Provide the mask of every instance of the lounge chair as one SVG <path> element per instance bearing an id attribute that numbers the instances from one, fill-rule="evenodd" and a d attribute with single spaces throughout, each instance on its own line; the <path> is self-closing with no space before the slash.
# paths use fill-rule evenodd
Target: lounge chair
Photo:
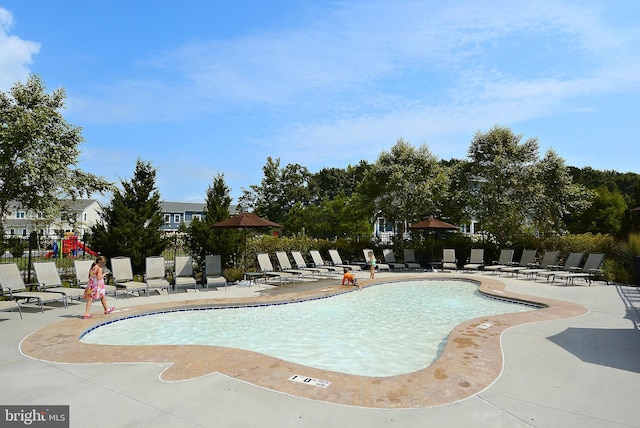
<path id="1" fill-rule="evenodd" d="M 224 285 L 225 291 L 227 286 L 227 280 L 223 275 L 221 257 L 220 255 L 205 255 L 205 266 L 204 281 L 208 291 L 208 289 L 210 284 L 217 288 L 214 284 L 220 284 Z"/>
<path id="2" fill-rule="evenodd" d="M 453 270 L 457 271 L 458 267 L 458 261 L 456 257 L 456 253 L 455 249 L 443 249 L 442 268 L 443 272 L 445 269 L 449 270 Z"/>
<path id="3" fill-rule="evenodd" d="M 407 267 L 405 263 L 400 263 L 396 261 L 395 256 L 395 255 L 392 249 L 388 248 L 387 249 L 383 249 L 383 253 L 384 261 L 391 269 L 396 270 L 403 270 L 407 269 Z"/>
<path id="4" fill-rule="evenodd" d="M 362 270 L 360 266 L 356 265 L 348 265 L 343 263 L 341 258 L 337 250 L 335 249 L 329 249 L 329 254 L 332 260 L 333 265 L 337 267 L 345 268 L 345 267 L 349 269 L 350 270 L 357 271 L 361 271 Z"/>
<path id="5" fill-rule="evenodd" d="M 534 263 L 537 251 L 534 249 L 524 249 L 520 259 L 517 264 L 507 267 L 501 268 L 500 272 L 508 273 L 517 275 L 521 271 L 528 268 L 532 263 Z"/>
<path id="6" fill-rule="evenodd" d="M 368 270 L 369 266 L 369 252 L 373 252 L 374 253 L 374 257 L 376 260 L 376 267 L 378 271 L 387 270 L 385 271 L 390 271 L 391 268 L 389 264 L 385 263 L 380 263 L 380 259 L 376 256 L 372 249 L 363 249 L 363 253 L 365 260 L 365 266 Z"/>
<path id="7" fill-rule="evenodd" d="M 23 318 L 22 314 L 21 309 L 17 301 L 11 300 L 0 300 L 0 311 L 12 311 L 16 309 L 19 311 L 20 316 L 21 320 Z"/>
<path id="8" fill-rule="evenodd" d="M 546 278 L 547 282 L 554 280 L 556 275 L 561 272 L 569 272 L 579 267 L 585 254 L 575 252 L 577 253 L 570 253 L 564 265 L 565 266 L 550 265 L 548 270 L 535 273 L 536 277 L 541 276 Z"/>
<path id="9" fill-rule="evenodd" d="M 575 278 L 583 278 L 587 281 L 589 286 L 594 278 L 600 277 L 602 274 L 601 268 L 604 261 L 604 253 L 590 253 L 581 269 L 570 268 L 570 272 L 559 272 L 553 277 L 553 281 L 556 278 L 561 279 L 565 279 L 565 285 L 572 283 Z"/>
<path id="10" fill-rule="evenodd" d="M 518 274 L 525 274 L 527 277 L 527 279 L 535 278 L 535 276 L 538 272 L 542 272 L 546 271 L 557 262 L 559 251 L 546 251 L 540 263 L 531 263 L 526 269 L 522 269 L 517 271 Z"/>
<path id="11" fill-rule="evenodd" d="M 161 256 L 151 256 L 145 258 L 145 272 L 146 294 L 149 297 L 151 290 L 156 290 L 160 293 L 164 290 L 170 291 L 170 283 L 166 278 L 165 259 Z"/>
<path id="12" fill-rule="evenodd" d="M 146 285 L 144 282 L 134 281 L 132 270 L 131 262 L 129 257 L 113 257 L 111 260 L 111 271 L 113 275 L 114 285 L 116 288 L 115 297 L 117 300 L 118 288 L 124 290 L 127 299 L 132 292 L 136 292 L 141 296 L 141 290 L 146 290 Z"/>
<path id="13" fill-rule="evenodd" d="M 276 256 L 280 269 L 280 271 L 287 272 L 295 274 L 300 275 L 300 277 L 304 277 L 308 275 L 314 276 L 315 272 L 310 269 L 294 269 L 290 262 L 287 254 L 283 251 L 277 251 Z"/>
<path id="14" fill-rule="evenodd" d="M 484 268 L 484 249 L 471 249 L 471 251 L 468 263 L 464 264 L 463 267 L 464 270 L 479 270 Z"/>
<path id="15" fill-rule="evenodd" d="M 312 258 L 314 265 L 314 267 L 327 269 L 333 273 L 338 274 L 339 272 L 339 268 L 335 266 L 327 265 L 322 258 L 318 250 L 310 250 L 310 254 Z"/>
<path id="16" fill-rule="evenodd" d="M 38 285 L 39 291 L 48 292 L 58 292 L 66 295 L 68 299 L 74 299 L 81 300 L 84 294 L 84 288 L 72 287 L 64 287 L 61 280 L 55 262 L 34 262 L 33 265 Z"/>
<path id="17" fill-rule="evenodd" d="M 289 280 L 294 281 L 296 280 L 296 276 L 299 277 L 299 274 L 294 274 L 289 272 L 275 271 L 272 264 L 268 254 L 264 253 L 257 254 L 257 258 L 262 274 L 268 277 L 277 278 L 281 286 L 283 284 L 283 280 L 287 281 Z"/>
<path id="18" fill-rule="evenodd" d="M 511 266 L 513 259 L 514 249 L 501 249 L 499 257 L 499 260 L 490 265 L 485 266 L 484 269 L 486 271 L 491 271 L 495 274 L 500 271 L 504 268 Z"/>
<path id="19" fill-rule="evenodd" d="M 336 270 L 328 267 L 318 266 L 311 267 L 307 266 L 306 262 L 303 257 L 300 251 L 292 251 L 291 253 L 294 259 L 297 268 L 302 270 L 309 269 L 313 270 L 316 274 L 320 275 L 329 276 L 333 276 L 336 274 Z"/>
<path id="20" fill-rule="evenodd" d="M 75 286 L 84 289 L 88 283 L 89 279 L 89 272 L 94 262 L 93 260 L 74 260 L 75 280 Z M 116 298 L 116 287 L 112 285 L 105 284 L 105 294 L 113 293 Z"/>
<path id="21" fill-rule="evenodd" d="M 414 249 L 405 249 L 403 250 L 404 258 L 404 263 L 407 269 L 410 269 L 419 270 L 423 269 L 421 265 L 418 263 L 416 258 Z"/>
<path id="22" fill-rule="evenodd" d="M 193 260 L 191 256 L 176 256 L 174 264 L 174 276 L 173 278 L 174 284 L 173 288 L 176 293 L 179 288 L 192 288 L 197 291 L 198 285 L 194 275 L 193 266 Z"/>
<path id="23" fill-rule="evenodd" d="M 10 264 L 0 264 L 0 288 L 2 295 L 9 298 L 9 300 L 26 300 L 27 304 L 32 299 L 37 301 L 42 313 L 44 313 L 43 306 L 45 303 L 62 302 L 65 308 L 68 307 L 67 302 L 67 297 L 64 293 L 50 292 L 36 292 L 28 291 L 18 267 L 14 262 Z"/>

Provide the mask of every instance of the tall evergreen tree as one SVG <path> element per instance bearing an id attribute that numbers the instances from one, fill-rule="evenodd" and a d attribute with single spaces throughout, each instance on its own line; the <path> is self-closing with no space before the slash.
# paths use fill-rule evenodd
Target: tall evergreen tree
<path id="1" fill-rule="evenodd" d="M 239 246 L 239 234 L 237 230 L 212 228 L 212 225 L 230 217 L 230 207 L 231 203 L 230 190 L 225 182 L 223 174 L 218 174 L 214 179 L 212 185 L 207 188 L 204 218 L 201 222 L 196 219 L 192 221 L 187 231 L 187 245 L 197 264 L 204 267 L 206 254 L 220 254 L 224 268 L 230 265 L 232 256 Z"/>
<path id="2" fill-rule="evenodd" d="M 138 160 L 136 166 L 133 179 L 129 181 L 121 181 L 122 189 L 114 192 L 111 204 L 103 209 L 102 222 L 92 227 L 89 241 L 92 248 L 109 258 L 117 256 L 127 256 L 131 258 L 133 271 L 138 274 L 144 272 L 146 257 L 160 255 L 167 246 L 167 242 L 160 228 L 163 222 L 160 204 L 160 196 L 156 186 L 156 172 L 150 163 Z"/>

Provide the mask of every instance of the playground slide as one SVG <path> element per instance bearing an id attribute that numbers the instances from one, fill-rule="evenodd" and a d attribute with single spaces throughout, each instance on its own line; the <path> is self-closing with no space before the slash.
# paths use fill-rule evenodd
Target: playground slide
<path id="1" fill-rule="evenodd" d="M 96 252 L 90 249 L 80 242 L 78 242 L 77 245 L 79 249 L 83 250 L 87 253 L 95 257 L 98 255 Z"/>

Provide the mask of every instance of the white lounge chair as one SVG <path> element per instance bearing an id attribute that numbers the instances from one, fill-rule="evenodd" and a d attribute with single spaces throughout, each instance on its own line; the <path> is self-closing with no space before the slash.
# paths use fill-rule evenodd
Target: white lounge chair
<path id="1" fill-rule="evenodd" d="M 216 284 L 220 284 L 224 286 L 225 290 L 227 286 L 227 280 L 223 275 L 221 257 L 220 255 L 205 255 L 205 271 L 204 275 L 205 279 L 204 281 L 208 291 L 209 285 L 211 285 L 217 289 Z"/>
<path id="2" fill-rule="evenodd" d="M 198 285 L 194 275 L 193 266 L 193 260 L 191 256 L 176 256 L 174 263 L 174 276 L 173 278 L 174 282 L 173 287 L 175 292 L 180 288 L 192 288 L 197 291 Z"/>
<path id="3" fill-rule="evenodd" d="M 376 257 L 374 252 L 370 249 L 363 249 L 363 253 L 365 260 L 365 265 L 368 269 L 369 267 L 369 252 L 373 253 L 376 260 L 376 267 L 378 271 L 387 270 L 385 271 L 390 271 L 390 265 L 386 263 L 379 263 L 379 259 Z"/>
<path id="4" fill-rule="evenodd" d="M 22 314 L 21 309 L 17 301 L 13 300 L 3 300 L 1 301 L 0 302 L 0 311 L 12 311 L 16 309 L 19 311 L 20 316 L 21 320 L 23 318 Z"/>
<path id="5" fill-rule="evenodd" d="M 471 251 L 468 263 L 464 264 L 463 267 L 464 270 L 479 270 L 484 268 L 484 249 L 471 249 Z"/>
<path id="6" fill-rule="evenodd" d="M 503 269 L 511 266 L 513 259 L 514 249 L 501 249 L 498 261 L 494 262 L 494 264 L 485 266 L 484 269 L 486 271 L 491 271 L 495 274 Z"/>
<path id="7" fill-rule="evenodd" d="M 38 285 L 38 290 L 46 292 L 58 292 L 66 295 L 68 299 L 75 299 L 80 300 L 84 294 L 84 288 L 72 287 L 64 287 L 61 280 L 55 262 L 34 262 L 33 265 Z"/>
<path id="8" fill-rule="evenodd" d="M 534 263 L 537 251 L 534 249 L 525 249 L 522 253 L 521 257 L 517 264 L 510 266 L 501 268 L 500 271 L 502 273 L 509 273 L 517 276 L 519 272 L 523 270 L 528 268 L 532 263 Z"/>
<path id="9" fill-rule="evenodd" d="M 315 274 L 322 276 L 334 276 L 337 270 L 321 266 L 315 266 L 311 267 L 307 265 L 305 260 L 300 251 L 291 251 L 291 253 L 297 268 L 302 270 L 309 269 L 315 272 Z"/>
<path id="10" fill-rule="evenodd" d="M 568 272 L 558 272 L 553 278 L 554 282 L 556 278 L 561 279 L 565 279 L 565 285 L 572 283 L 575 278 L 582 278 L 586 280 L 590 286 L 592 280 L 597 277 L 602 275 L 602 272 L 601 268 L 604 261 L 605 253 L 590 253 L 581 269 L 575 268 L 570 268 Z"/>
<path id="11" fill-rule="evenodd" d="M 292 273 L 300 275 L 301 277 L 305 277 L 309 275 L 314 276 L 316 272 L 315 270 L 307 268 L 303 269 L 297 268 L 299 269 L 294 269 L 290 262 L 287 254 L 283 251 L 277 251 L 276 256 L 277 260 L 280 267 L 280 271 Z"/>
<path id="12" fill-rule="evenodd" d="M 458 267 L 458 262 L 455 249 L 443 249 L 442 268 L 444 270 L 453 270 L 457 271 Z"/>
<path id="13" fill-rule="evenodd" d="M 555 265 L 560 251 L 546 251 L 540 264 L 532 263 L 525 269 L 517 270 L 518 274 L 526 274 L 528 279 L 535 278 L 536 273 L 547 271 L 549 267 Z"/>
<path id="14" fill-rule="evenodd" d="M 36 292 L 28 291 L 18 267 L 14 262 L 10 264 L 0 264 L 0 288 L 4 297 L 9 297 L 9 300 L 24 301 L 27 303 L 31 300 L 36 300 L 42 313 L 44 313 L 43 307 L 44 303 L 62 302 L 65 308 L 67 307 L 67 297 L 64 293 L 50 292 Z"/>
<path id="15" fill-rule="evenodd" d="M 110 259 L 111 265 L 111 270 L 114 280 L 114 285 L 116 288 L 115 296 L 117 300 L 117 294 L 118 288 L 124 290 L 127 299 L 132 292 L 136 292 L 140 296 L 142 290 L 146 291 L 147 286 L 144 282 L 136 281 L 135 282 L 132 270 L 131 261 L 129 257 L 114 257 Z"/>
<path id="16" fill-rule="evenodd" d="M 326 264 L 318 250 L 310 250 L 310 254 L 312 258 L 314 265 L 315 266 L 313 267 L 326 269 L 335 274 L 338 274 L 339 268 L 335 266 L 329 265 Z"/>
<path id="17" fill-rule="evenodd" d="M 332 260 L 333 265 L 337 267 L 345 268 L 345 267 L 353 271 L 360 271 L 362 270 L 360 266 L 358 265 L 348 265 L 343 263 L 341 258 L 337 250 L 335 249 L 330 249 L 329 254 Z"/>
<path id="18" fill-rule="evenodd" d="M 565 263 L 564 266 L 550 265 L 547 270 L 535 273 L 536 278 L 535 279 L 539 276 L 546 278 L 547 282 L 555 280 L 556 275 L 562 272 L 570 272 L 578 269 L 584 257 L 584 253 L 573 252 L 569 254 Z"/>
<path id="19" fill-rule="evenodd" d="M 161 256 L 151 256 L 145 258 L 145 272 L 146 294 L 149 297 L 151 290 L 155 290 L 160 293 L 164 290 L 169 291 L 170 285 L 169 281 L 166 278 L 165 259 Z"/>
<path id="20" fill-rule="evenodd" d="M 283 281 L 294 281 L 299 280 L 300 274 L 294 274 L 289 272 L 275 271 L 275 270 L 267 253 L 258 253 L 257 256 L 258 261 L 261 271 L 265 276 L 279 279 L 279 284 L 282 285 Z"/>

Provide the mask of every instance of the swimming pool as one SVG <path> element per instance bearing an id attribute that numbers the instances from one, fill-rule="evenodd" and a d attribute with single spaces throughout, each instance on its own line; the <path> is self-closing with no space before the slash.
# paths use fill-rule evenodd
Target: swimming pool
<path id="1" fill-rule="evenodd" d="M 361 292 L 348 293 L 328 298 L 292 304 L 218 310 L 172 312 L 120 320 L 92 330 L 84 334 L 81 339 L 84 343 L 119 345 L 207 345 L 246 349 L 307 366 L 344 373 L 367 376 L 390 376 L 414 372 L 430 365 L 443 349 L 448 335 L 452 328 L 466 320 L 492 314 L 530 311 L 532 307 L 486 298 L 479 293 L 475 281 L 412 281 L 388 283 L 366 288 Z"/>

